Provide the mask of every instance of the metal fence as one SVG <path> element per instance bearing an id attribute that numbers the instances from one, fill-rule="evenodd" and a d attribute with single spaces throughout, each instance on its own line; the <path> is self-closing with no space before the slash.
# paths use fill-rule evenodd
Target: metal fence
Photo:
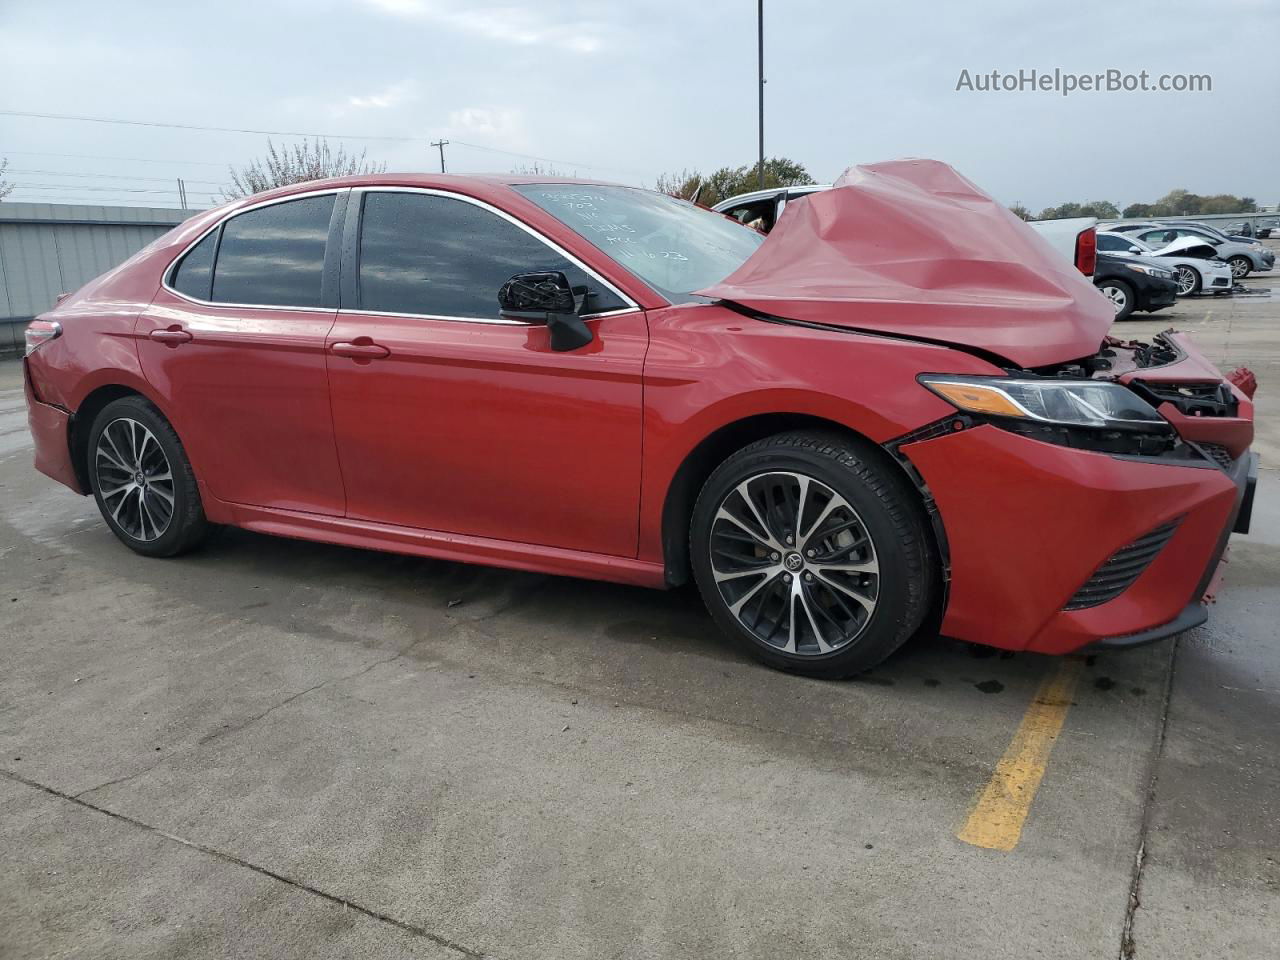
<path id="1" fill-rule="evenodd" d="M 161 208 L 86 206 L 82 205 L 8 202 L 0 203 L 0 355 L 22 351 L 24 326 L 35 316 L 53 306 L 59 293 L 71 292 L 120 263 L 147 244 L 199 211 Z"/>

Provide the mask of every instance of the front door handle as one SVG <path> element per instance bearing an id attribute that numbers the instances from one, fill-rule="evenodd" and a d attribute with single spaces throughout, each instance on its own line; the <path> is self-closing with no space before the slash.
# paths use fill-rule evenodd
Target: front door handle
<path id="1" fill-rule="evenodd" d="M 191 341 L 193 337 L 190 332 L 175 324 L 167 328 L 155 329 L 149 332 L 149 339 L 160 342 L 172 347 Z"/>
<path id="2" fill-rule="evenodd" d="M 374 343 L 369 337 L 359 337 L 352 341 L 339 341 L 330 345 L 330 351 L 336 355 L 361 360 L 367 360 L 384 358 L 390 355 L 390 350 L 382 345 Z"/>

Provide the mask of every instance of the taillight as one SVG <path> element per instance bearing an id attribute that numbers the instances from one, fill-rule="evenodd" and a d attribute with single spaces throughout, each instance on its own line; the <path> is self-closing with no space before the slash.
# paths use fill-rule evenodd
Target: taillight
<path id="1" fill-rule="evenodd" d="M 25 329 L 25 355 L 29 356 L 42 345 L 59 337 L 62 333 L 61 324 L 55 321 L 34 320 Z"/>
<path id="2" fill-rule="evenodd" d="M 1077 234 L 1075 250 L 1075 264 L 1078 270 L 1087 277 L 1092 277 L 1095 271 L 1096 265 L 1097 245 L 1096 230 L 1093 226 Z"/>

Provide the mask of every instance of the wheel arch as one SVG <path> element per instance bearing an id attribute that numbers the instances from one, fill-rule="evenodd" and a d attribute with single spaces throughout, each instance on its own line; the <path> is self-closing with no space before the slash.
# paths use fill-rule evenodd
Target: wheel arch
<path id="1" fill-rule="evenodd" d="M 690 450 L 674 473 L 665 495 L 661 519 L 663 558 L 666 583 L 670 586 L 683 585 L 691 579 L 689 531 L 694 506 L 699 493 L 714 470 L 733 453 L 753 442 L 778 433 L 797 430 L 808 430 L 835 433 L 852 440 L 869 452 L 883 465 L 903 478 L 932 522 L 928 524 L 936 557 L 943 558 L 942 571 L 947 570 L 945 535 L 918 474 L 882 446 L 846 424 L 818 415 L 793 412 L 772 412 L 750 415 L 722 425 L 706 436 Z"/>

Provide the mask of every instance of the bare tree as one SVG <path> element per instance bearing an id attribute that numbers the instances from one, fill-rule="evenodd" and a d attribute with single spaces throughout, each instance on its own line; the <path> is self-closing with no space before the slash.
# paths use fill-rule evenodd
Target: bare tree
<path id="1" fill-rule="evenodd" d="M 14 185 L 10 182 L 6 180 L 5 175 L 8 165 L 8 159 L 0 159 L 0 201 L 2 201 L 14 190 Z"/>
<path id="2" fill-rule="evenodd" d="M 366 150 L 357 155 L 349 155 L 341 145 L 334 149 L 324 140 L 318 138 L 313 141 L 304 140 L 278 149 L 268 140 L 268 154 L 239 169 L 229 167 L 232 184 L 223 191 L 224 199 L 231 200 L 280 186 L 333 177 L 385 172 L 386 163 L 371 163 L 366 158 Z"/>
<path id="3" fill-rule="evenodd" d="M 577 171 L 567 173 L 557 168 L 554 164 L 535 161 L 530 164 L 523 164 L 512 167 L 511 173 L 530 176 L 567 177 L 577 177 Z"/>

